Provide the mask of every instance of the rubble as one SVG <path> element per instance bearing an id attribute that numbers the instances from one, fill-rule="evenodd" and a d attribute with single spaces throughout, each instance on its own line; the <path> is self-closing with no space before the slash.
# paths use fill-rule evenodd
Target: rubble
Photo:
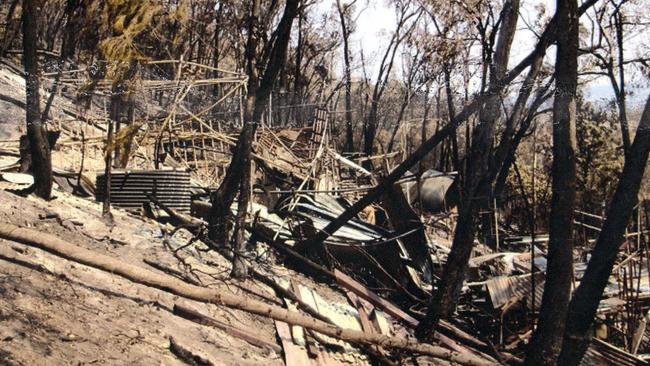
<path id="1" fill-rule="evenodd" d="M 214 328 L 261 351 L 282 354 L 286 365 L 364 365 L 373 362 L 396 365 L 406 360 L 398 354 L 402 351 L 465 364 L 518 363 L 530 339 L 540 307 L 545 280 L 547 235 L 503 228 L 496 214 L 496 246 L 476 243 L 455 320 L 442 322 L 435 338 L 438 345 L 421 344 L 409 338 L 424 313 L 450 249 L 449 236 L 453 228 L 458 197 L 454 172 L 429 171 L 405 176 L 377 204 L 347 222 L 318 246 L 307 240 L 323 230 L 351 206 L 363 192 L 373 189 L 384 172 L 390 172 L 397 154 L 359 157 L 336 152 L 326 109 L 314 109 L 312 126 L 277 128 L 262 123 L 254 140 L 253 202 L 249 206 L 246 238 L 253 244 L 245 259 L 255 268 L 251 275 L 256 287 L 249 283 L 239 284 L 248 297 L 206 287 L 215 263 L 200 253 L 209 252 L 230 260 L 233 254 L 222 244 L 210 242 L 205 234 L 211 206 L 209 199 L 223 177 L 239 127 L 209 118 L 210 112 L 230 96 L 240 95 L 245 77 L 235 72 L 218 79 L 177 81 L 170 108 L 155 108 L 157 113 L 138 130 L 128 166 L 111 172 L 110 182 L 99 172 L 103 126 L 101 112 L 92 109 L 83 113 L 94 123 L 77 122 L 77 127 L 60 124 L 62 135 L 54 160 L 57 191 L 61 197 L 83 196 L 89 206 L 91 196 L 102 202 L 108 191 L 116 212 L 155 220 L 147 228 L 160 226 L 161 248 L 173 258 L 173 266 L 148 258 L 142 261 L 158 273 L 86 249 L 75 252 L 73 245 L 49 235 L 43 242 L 58 240 L 53 247 L 38 240 L 36 233 L 11 225 L 0 226 L 3 238 L 42 248 L 66 258 L 193 301 L 193 307 L 174 302 L 171 313 L 204 327 Z M 650 284 L 648 272 L 647 230 L 640 225 L 627 236 L 626 252 L 621 254 L 598 312 L 595 336 L 582 364 L 645 365 L 650 357 L 650 336 L 646 320 L 650 303 Z M 278 337 L 272 340 L 243 325 L 236 326 L 206 312 L 206 303 L 240 309 L 265 319 Z M 113 245 L 132 246 L 134 237 L 144 240 L 154 233 L 137 234 L 95 228 L 49 214 L 44 219 L 57 219 L 67 232 L 83 231 L 87 238 Z M 192 110 L 183 103 L 195 89 L 219 83 L 229 85 L 222 101 Z M 17 172 L 20 164 L 13 157 L 0 164 L 2 190 L 27 189 L 33 182 L 31 175 Z M 166 346 L 181 359 L 198 359 L 204 364 L 211 364 L 211 356 L 182 339 L 170 338 Z M 581 211 L 578 226 L 597 233 L 602 220 L 600 216 Z M 167 93 L 173 83 L 142 80 L 145 92 Z M 589 253 L 587 248 L 576 253 L 575 286 L 579 283 Z M 12 140 L 0 142 L 1 151 L 15 155 L 20 141 L 12 135 Z M 68 158 L 85 149 L 96 150 L 83 162 L 74 162 Z M 70 87 L 78 87 L 83 80 L 73 75 L 60 81 Z M 179 74 L 204 66 L 180 61 Z M 169 244 L 179 231 L 190 237 L 182 245 Z M 2 252 L 0 258 L 27 264 L 26 258 Z M 367 160 L 385 163 L 373 172 L 361 166 Z M 226 109 L 235 120 L 242 118 L 231 107 Z M 163 220 L 157 208 L 176 221 Z M 310 286 L 296 278 L 317 280 Z M 336 290 L 314 285 L 323 281 Z M 41 265 L 30 257 L 30 267 Z M 109 86 L 98 82 L 98 91 Z"/>

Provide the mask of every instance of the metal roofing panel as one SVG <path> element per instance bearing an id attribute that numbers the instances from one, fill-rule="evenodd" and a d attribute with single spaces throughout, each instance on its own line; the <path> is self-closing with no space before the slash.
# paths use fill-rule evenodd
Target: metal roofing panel
<path id="1" fill-rule="evenodd" d="M 646 366 L 650 364 L 640 358 L 625 351 L 601 340 L 593 338 L 590 345 L 581 361 L 580 366 L 610 366 Z"/>
<path id="2" fill-rule="evenodd" d="M 531 278 L 529 274 L 523 276 L 499 276 L 486 281 L 486 286 L 492 303 L 495 308 L 499 308 L 514 300 L 521 300 L 531 298 Z M 540 273 L 536 273 L 536 284 L 535 288 L 536 298 L 535 304 L 537 308 L 540 306 L 543 289 L 544 274 Z"/>

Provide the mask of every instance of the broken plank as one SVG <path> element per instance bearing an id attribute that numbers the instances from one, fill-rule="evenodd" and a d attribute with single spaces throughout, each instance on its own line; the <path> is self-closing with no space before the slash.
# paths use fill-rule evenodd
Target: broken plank
<path id="1" fill-rule="evenodd" d="M 346 294 L 350 301 L 352 305 L 356 308 L 358 313 L 361 326 L 364 333 L 372 334 L 377 333 L 371 321 L 370 320 L 365 308 L 357 295 L 350 291 L 346 291 Z"/>
<path id="2" fill-rule="evenodd" d="M 415 329 L 418 323 L 416 319 L 409 315 L 387 300 L 380 297 L 368 289 L 357 281 L 346 275 L 336 268 L 334 274 L 338 284 L 379 308 L 396 319 Z M 436 331 L 435 337 L 439 342 L 448 348 L 466 356 L 472 357 L 476 353 L 460 345 L 451 339 Z M 477 357 L 490 358 L 489 356 L 481 354 Z"/>
<path id="3" fill-rule="evenodd" d="M 378 307 L 398 320 L 413 328 L 417 326 L 418 322 L 417 320 L 390 302 L 380 297 L 360 283 L 337 269 L 335 269 L 334 273 L 337 283 L 341 286 L 352 292 L 363 299 Z"/>
<path id="4" fill-rule="evenodd" d="M 276 330 L 280 339 L 284 353 L 285 361 L 286 366 L 296 366 L 311 365 L 312 362 L 309 358 L 305 349 L 295 344 L 292 337 L 290 328 L 288 324 L 284 322 L 276 320 L 275 322 Z"/>
<path id="5" fill-rule="evenodd" d="M 295 344 L 301 345 L 305 345 L 306 341 L 303 328 L 298 326 L 292 326 L 291 331 L 293 338 Z M 291 290 L 295 293 L 297 300 L 302 300 L 300 290 L 297 283 L 291 279 L 290 282 Z M 287 307 L 289 310 L 296 311 L 297 307 L 290 301 L 286 299 L 284 299 Z"/>

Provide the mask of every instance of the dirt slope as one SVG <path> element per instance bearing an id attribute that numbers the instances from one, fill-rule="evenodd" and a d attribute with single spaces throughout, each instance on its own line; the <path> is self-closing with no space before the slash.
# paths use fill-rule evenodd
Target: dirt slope
<path id="1" fill-rule="evenodd" d="M 169 350 L 169 337 L 173 336 L 177 342 L 223 365 L 256 365 L 262 362 L 272 365 L 284 363 L 278 354 L 251 345 L 215 329 L 198 325 L 171 314 L 173 303 L 183 303 L 239 328 L 251 330 L 259 337 L 275 343 L 275 332 L 272 322 L 240 312 L 183 300 L 163 292 L 135 284 L 116 276 L 58 258 L 45 252 L 0 239 L 0 258 L 5 253 L 13 254 L 34 265 L 35 270 L 0 259 L 0 365 L 77 365 L 94 364 L 117 365 L 170 365 L 183 364 Z M 54 234 L 77 245 L 117 257 L 151 270 L 142 260 L 146 258 L 173 267 L 178 263 L 165 246 L 159 225 L 116 211 L 116 226 L 112 231 L 100 220 L 100 206 L 57 191 L 57 199 L 49 203 L 33 198 L 23 198 L 0 190 L 0 220 Z M 214 275 L 211 286 L 242 293 L 241 289 L 227 283 L 228 268 L 222 258 L 203 253 L 204 260 L 210 260 L 214 266 L 200 269 Z M 173 247 L 178 247 L 186 237 L 179 233 L 166 241 Z M 193 249 L 183 254 L 198 269 L 197 252 Z M 202 280 L 207 281 L 208 276 L 202 276 Z M 267 289 L 257 288 L 261 293 Z"/>

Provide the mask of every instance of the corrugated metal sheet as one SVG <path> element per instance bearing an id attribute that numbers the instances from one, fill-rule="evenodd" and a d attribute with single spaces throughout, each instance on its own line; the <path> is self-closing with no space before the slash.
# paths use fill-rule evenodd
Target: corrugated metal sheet
<path id="1" fill-rule="evenodd" d="M 337 218 L 346 208 L 339 198 L 322 194 L 317 196 L 301 195 L 292 212 L 292 214 L 305 219 L 318 231 L 324 229 L 329 223 Z M 349 244 L 351 243 L 360 244 L 367 242 L 377 241 L 389 236 L 389 232 L 381 227 L 369 224 L 358 219 L 352 219 L 336 231 L 333 235 L 328 238 L 327 243 L 332 244 Z M 287 200 L 278 210 L 287 212 L 291 211 L 291 203 Z"/>
<path id="2" fill-rule="evenodd" d="M 531 288 L 531 276 L 499 276 L 486 281 L 486 286 L 492 303 L 495 308 L 499 308 L 512 301 L 517 301 L 526 299 L 530 308 Z M 544 276 L 542 273 L 536 273 L 535 290 L 535 308 L 539 309 L 543 292 Z"/>
<path id="3" fill-rule="evenodd" d="M 613 346 L 601 340 L 594 338 L 586 352 L 579 366 L 645 366 L 650 365 L 645 361 L 619 348 Z"/>
<path id="4" fill-rule="evenodd" d="M 153 195 L 162 203 L 170 208 L 189 214 L 191 203 L 190 176 L 189 172 L 182 170 L 118 170 L 111 173 L 110 187 L 111 191 L 111 204 L 117 207 L 128 209 L 140 209 L 143 203 L 149 202 L 147 194 Z M 105 198 L 106 184 L 105 174 L 97 175 L 97 182 L 96 200 L 101 201 Z"/>

